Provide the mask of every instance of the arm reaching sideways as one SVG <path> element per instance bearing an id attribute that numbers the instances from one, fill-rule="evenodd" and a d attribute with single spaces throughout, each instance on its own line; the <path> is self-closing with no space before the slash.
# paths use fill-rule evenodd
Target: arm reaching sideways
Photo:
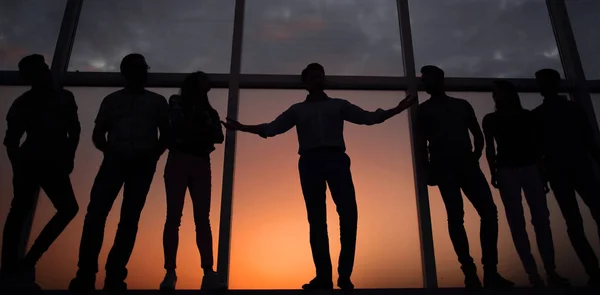
<path id="1" fill-rule="evenodd" d="M 408 96 L 403 100 L 395 107 L 391 109 L 387 110 L 378 109 L 378 110 L 373 112 L 367 111 L 347 101 L 342 110 L 343 114 L 345 120 L 355 124 L 364 125 L 369 125 L 380 124 L 394 116 L 399 114 L 403 111 L 411 106 L 416 100 L 413 96 Z"/>
<path id="2" fill-rule="evenodd" d="M 220 121 L 228 129 L 235 130 L 259 135 L 264 138 L 271 137 L 281 134 L 286 132 L 295 126 L 296 121 L 294 112 L 292 108 L 290 108 L 277 117 L 273 122 L 256 125 L 244 125 L 237 121 L 230 118 L 226 118 L 227 122 Z"/>

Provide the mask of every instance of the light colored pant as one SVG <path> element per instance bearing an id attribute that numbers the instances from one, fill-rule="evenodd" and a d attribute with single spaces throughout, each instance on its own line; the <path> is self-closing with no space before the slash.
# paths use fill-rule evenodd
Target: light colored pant
<path id="1" fill-rule="evenodd" d="M 555 253 L 550 226 L 549 211 L 547 205 L 547 199 L 537 165 L 527 166 L 498 168 L 497 175 L 498 186 L 505 209 L 507 219 L 515 246 L 526 271 L 530 275 L 538 273 L 535 260 L 531 252 L 531 248 L 527 232 L 522 201 L 522 192 L 524 192 L 525 198 L 530 208 L 531 214 L 537 242 L 546 272 L 553 272 L 555 269 Z"/>

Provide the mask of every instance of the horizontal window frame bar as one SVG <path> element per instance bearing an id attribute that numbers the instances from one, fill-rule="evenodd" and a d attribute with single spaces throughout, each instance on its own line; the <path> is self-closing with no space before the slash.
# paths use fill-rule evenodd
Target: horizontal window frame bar
<path id="1" fill-rule="evenodd" d="M 333 90 L 400 91 L 406 91 L 410 83 L 407 77 L 350 76 L 349 76 L 327 76 L 328 85 L 326 89 Z M 66 72 L 61 78 L 62 85 L 66 87 L 122 87 L 123 81 L 121 74 L 113 72 Z M 300 79 L 299 75 L 270 75 L 240 74 L 240 89 L 304 89 Z M 491 92 L 493 88 L 493 82 L 498 78 L 446 78 L 445 84 L 447 92 Z M 150 73 L 147 87 L 158 88 L 179 88 L 187 73 Z M 0 86 L 24 86 L 17 71 L 0 71 Z M 537 92 L 537 87 L 535 79 L 508 78 L 508 80 L 514 83 L 519 92 Z M 215 88 L 229 88 L 229 74 L 208 74 Z M 591 93 L 600 93 L 600 80 L 587 81 Z M 573 82 L 564 79 L 561 88 L 561 92 L 571 92 L 575 87 Z M 424 91 L 419 85 L 418 90 Z"/>

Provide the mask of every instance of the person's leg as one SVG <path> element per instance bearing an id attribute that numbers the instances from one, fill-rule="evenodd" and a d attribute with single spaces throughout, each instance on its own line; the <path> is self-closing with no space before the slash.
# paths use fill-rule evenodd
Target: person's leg
<path id="1" fill-rule="evenodd" d="M 353 286 L 350 280 L 354 263 L 356 246 L 358 214 L 355 191 L 350 168 L 351 164 L 350 158 L 345 154 L 340 153 L 329 157 L 326 169 L 326 178 L 339 216 L 341 249 L 340 254 L 338 268 L 339 277 L 338 286 L 344 289 L 352 289 Z"/>
<path id="2" fill-rule="evenodd" d="M 2 264 L 0 272 L 2 279 L 7 278 L 16 274 L 19 264 L 18 258 L 19 247 L 23 239 L 24 226 L 27 219 L 34 207 L 35 195 L 39 187 L 36 174 L 28 172 L 34 170 L 26 169 L 20 169 L 14 172 L 13 179 L 13 187 L 14 195 L 11 203 L 11 207 L 7 216 L 4 228 L 2 240 Z"/>
<path id="3" fill-rule="evenodd" d="M 90 201 L 87 208 L 87 212 L 85 217 L 79 251 L 78 271 L 76 277 L 71 283 L 69 289 L 74 291 L 94 289 L 95 276 L 98 271 L 98 258 L 103 242 L 106 220 L 116 198 L 123 184 L 123 168 L 119 160 L 109 156 L 105 156 L 93 185 L 90 196 Z"/>
<path id="4" fill-rule="evenodd" d="M 139 221 L 153 178 L 156 168 L 156 159 L 151 159 L 144 158 L 140 159 L 136 159 L 128 163 L 127 172 L 125 179 L 123 198 L 119 223 L 113 246 L 109 253 L 106 264 L 106 276 L 104 290 L 121 290 L 126 289 L 125 280 L 127 276 L 127 270 L 126 266 L 133 250 L 137 234 Z"/>
<path id="5" fill-rule="evenodd" d="M 482 252 L 482 262 L 484 269 L 484 287 L 495 288 L 500 288 L 500 289 L 513 287 L 514 283 L 503 278 L 497 271 L 498 257 L 498 250 L 497 246 L 498 236 L 498 217 L 497 208 L 495 204 L 487 181 L 477 162 L 466 162 L 463 177 L 460 181 L 463 191 L 478 213 L 481 219 L 480 232 L 480 236 Z"/>
<path id="6" fill-rule="evenodd" d="M 29 268 L 33 268 L 41 257 L 64 230 L 76 215 L 79 209 L 72 187 L 69 175 L 58 171 L 51 171 L 45 174 L 41 180 L 41 186 L 57 211 L 40 233 L 31 247 L 24 260 L 24 267 Z"/>
<path id="7" fill-rule="evenodd" d="M 539 276 L 535 260 L 531 252 L 531 248 L 527 232 L 523 207 L 522 203 L 521 182 L 520 168 L 498 168 L 497 175 L 498 186 L 501 198 L 504 205 L 506 217 L 508 222 L 514 244 L 527 274 L 530 276 Z"/>
<path id="8" fill-rule="evenodd" d="M 561 172 L 561 167 L 553 167 L 555 171 L 551 171 L 550 177 L 550 184 L 562 214 L 566 222 L 568 235 L 572 245 L 578 257 L 582 263 L 588 275 L 595 276 L 599 268 L 598 260 L 585 234 L 582 217 L 578 205 L 575 192 L 575 180 L 572 180 L 577 176 Z"/>
<path id="9" fill-rule="evenodd" d="M 175 271 L 176 267 L 176 260 L 179 238 L 179 231 L 189 176 L 184 160 L 174 153 L 170 153 L 165 168 L 164 177 L 166 193 L 167 212 L 163 235 L 164 267 L 167 271 Z"/>
<path id="10" fill-rule="evenodd" d="M 321 161 L 325 159 L 316 155 L 301 156 L 299 163 L 299 171 L 302 190 L 305 201 L 310 231 L 310 242 L 314 264 L 316 269 L 316 278 L 308 284 L 302 287 L 306 289 L 317 288 L 328 288 L 332 287 L 332 268 L 329 247 L 327 224 L 326 199 L 326 181 Z"/>
<path id="11" fill-rule="evenodd" d="M 193 166 L 192 175 L 190 183 L 190 195 L 192 199 L 194 216 L 194 220 L 196 228 L 196 243 L 201 256 L 201 266 L 205 273 L 213 271 L 213 253 L 212 234 L 210 222 L 211 190 L 211 174 L 210 159 L 196 158 L 193 161 Z"/>
<path id="12" fill-rule="evenodd" d="M 462 269 L 466 276 L 476 273 L 476 267 L 470 254 L 469 244 L 464 224 L 464 215 L 463 198 L 455 170 L 448 167 L 444 168 L 440 167 L 440 171 L 437 171 L 439 176 L 438 187 L 447 212 L 448 227 L 450 238 Z"/>

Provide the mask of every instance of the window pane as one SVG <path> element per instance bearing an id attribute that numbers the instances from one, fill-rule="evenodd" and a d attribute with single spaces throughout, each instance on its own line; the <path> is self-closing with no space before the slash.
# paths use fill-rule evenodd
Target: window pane
<path id="1" fill-rule="evenodd" d="M 568 0 L 566 3 L 568 10 L 578 49 L 585 73 L 587 79 L 600 79 L 600 59 L 598 56 L 598 49 L 600 46 L 600 33 L 597 29 L 600 25 L 600 20 L 598 16 L 600 13 L 600 1 L 588 0 Z"/>
<path id="2" fill-rule="evenodd" d="M 66 6 L 67 0 L 58 0 L 54 1 L 40 0 L 22 0 L 18 1 L 0 1 L 0 70 L 18 70 L 18 63 L 21 58 L 29 54 L 41 54 L 45 57 L 47 64 L 51 64 L 56 43 L 58 37 L 64 11 Z"/>
<path id="3" fill-rule="evenodd" d="M 238 148 L 236 158 L 232 236 L 230 289 L 297 289 L 314 277 L 315 272 L 309 244 L 309 229 L 304 200 L 301 190 L 298 171 L 297 136 L 291 129 L 285 134 L 266 140 L 259 137 L 242 133 L 238 134 Z M 422 287 L 421 259 L 409 132 L 407 115 L 404 113 L 382 124 L 369 127 L 345 124 L 345 135 L 348 155 L 352 158 L 352 169 L 359 212 L 357 248 L 353 279 L 358 288 Z M 273 119 L 294 103 L 304 100 L 305 92 L 292 90 L 242 90 L 240 104 L 240 121 L 250 124 L 260 123 Z M 330 91 L 328 95 L 344 98 L 368 110 L 394 107 L 403 96 L 403 92 Z M 335 278 L 340 247 L 338 214 L 328 193 L 327 214 L 331 253 Z"/>
<path id="4" fill-rule="evenodd" d="M 102 154 L 94 148 L 91 140 L 94 121 L 102 99 L 117 88 L 71 88 L 79 107 L 78 113 L 82 127 L 81 139 L 77 153 L 74 172 L 70 176 L 80 209 L 79 213 L 63 233 L 41 259 L 37 267 L 37 282 L 45 289 L 66 289 L 76 271 L 79 246 L 86 209 L 89 202 L 91 188 L 102 159 Z M 166 213 L 165 193 L 163 175 L 167 154 L 164 154 L 159 162 L 140 222 L 135 249 L 128 265 L 129 274 L 127 281 L 130 289 L 157 289 L 164 274 L 162 236 Z M 178 288 L 187 289 L 199 289 L 202 276 L 199 256 L 195 240 L 195 229 L 191 203 L 186 195 L 186 205 L 184 209 L 180 235 L 178 258 Z M 214 257 L 216 262 L 218 236 L 223 156 L 223 145 L 218 145 L 212 155 L 212 187 L 211 222 L 213 230 Z M 102 288 L 105 274 L 104 267 L 108 253 L 113 242 L 119 218 L 122 196 L 118 196 L 106 223 L 105 238 L 99 261 L 100 269 L 96 283 L 97 288 Z M 1 153 L 0 180 L 3 196 L 0 208 L 0 217 L 3 227 L 12 197 L 11 168 L 5 153 Z M 41 193 L 31 234 L 30 245 L 56 211 L 45 195 Z M 12 100 L 22 93 L 27 88 L 21 87 L 16 88 L 0 87 L 0 114 L 4 119 Z M 213 89 L 209 95 L 213 106 L 224 118 L 227 105 L 227 89 Z M 152 89 L 168 98 L 172 94 L 176 93 L 177 89 Z M 3 118 L 0 127 L 5 130 Z"/>
<path id="5" fill-rule="evenodd" d="M 458 287 L 463 286 L 464 277 L 462 273 L 448 233 L 445 207 L 437 187 L 429 187 L 430 204 L 434 234 L 434 245 L 439 283 L 440 287 Z M 565 222 L 552 192 L 547 195 L 552 231 L 556 254 L 557 271 L 569 279 L 572 283 L 581 285 L 587 283 L 587 276 L 571 245 L 567 234 Z M 501 274 L 521 286 L 529 286 L 528 279 L 515 248 L 505 215 L 504 207 L 498 191 L 490 186 L 498 210 L 499 224 L 499 238 L 498 242 L 499 258 L 498 270 Z M 481 249 L 479 239 L 479 216 L 471 204 L 464 197 L 465 225 L 470 244 L 471 254 L 479 270 L 479 275 L 483 276 L 483 267 L 481 263 Z M 491 93 L 450 93 L 451 96 L 466 99 L 473 107 L 480 124 L 485 115 L 494 111 L 494 105 Z M 543 264 L 535 240 L 535 232 L 531 223 L 531 214 L 527 202 L 523 200 L 526 224 L 533 255 L 536 260 L 540 273 L 544 274 Z M 579 202 L 588 236 L 594 248 L 599 246 L 593 218 L 582 201 Z M 542 103 L 543 98 L 537 94 L 521 94 L 521 101 L 524 108 L 533 109 Z M 480 161 L 480 165 L 488 182 L 491 178 L 486 158 L 484 154 Z M 428 94 L 420 93 L 420 98 L 429 99 Z"/>
<path id="6" fill-rule="evenodd" d="M 245 25 L 242 68 L 242 73 L 263 74 L 298 74 L 308 63 L 319 62 L 324 66 L 328 74 L 335 75 L 400 76 L 404 74 L 401 52 L 396 1 L 390 0 L 352 1 L 298 0 L 263 0 L 246 2 Z"/>
<path id="7" fill-rule="evenodd" d="M 562 69 L 546 5 L 544 0 L 494 1 L 452 0 L 448 1 L 428 0 L 409 0 L 413 40 L 417 71 L 424 65 L 429 64 L 438 65 L 446 71 L 448 77 L 493 77 L 532 78 L 537 69 L 546 68 Z"/>
<path id="8" fill-rule="evenodd" d="M 69 69 L 79 71 L 118 72 L 121 59 L 128 54 L 134 52 L 144 54 L 153 72 L 189 72 L 199 70 L 211 73 L 229 73 L 233 24 L 234 1 L 230 0 L 175 0 L 167 2 L 156 0 L 131 0 L 127 1 L 113 0 L 89 0 L 84 2 Z"/>

